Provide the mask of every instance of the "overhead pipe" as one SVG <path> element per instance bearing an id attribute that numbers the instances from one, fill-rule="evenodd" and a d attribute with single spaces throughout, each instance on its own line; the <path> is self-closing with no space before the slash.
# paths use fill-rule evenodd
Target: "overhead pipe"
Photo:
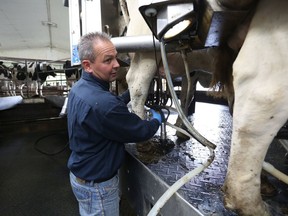
<path id="1" fill-rule="evenodd" d="M 118 52 L 139 52 L 137 51 L 145 52 L 154 51 L 156 48 L 156 50 L 160 50 L 160 44 L 158 40 L 156 38 L 153 43 L 153 39 L 151 35 L 144 35 L 140 36 L 130 36 L 116 37 L 112 37 L 111 40 L 115 46 Z"/>
<path id="2" fill-rule="evenodd" d="M 152 38 L 155 36 L 149 35 L 143 35 L 139 36 L 130 36 L 116 37 L 112 37 L 111 40 L 115 46 L 117 51 L 120 53 L 131 52 L 143 52 L 160 51 L 160 43 L 156 38 Z M 166 46 L 166 51 L 169 52 L 175 51 L 176 49 L 179 45 L 175 44 L 170 44 Z"/>

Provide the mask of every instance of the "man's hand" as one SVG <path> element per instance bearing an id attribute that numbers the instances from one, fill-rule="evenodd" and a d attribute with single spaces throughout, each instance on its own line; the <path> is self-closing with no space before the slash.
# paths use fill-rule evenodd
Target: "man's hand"
<path id="1" fill-rule="evenodd" d="M 162 118 L 160 113 L 155 111 L 156 110 L 151 109 L 150 110 L 152 114 L 152 119 L 157 119 L 160 124 L 162 123 Z"/>

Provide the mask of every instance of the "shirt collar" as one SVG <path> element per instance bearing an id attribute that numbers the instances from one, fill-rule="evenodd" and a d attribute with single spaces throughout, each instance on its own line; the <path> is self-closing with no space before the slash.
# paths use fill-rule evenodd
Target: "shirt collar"
<path id="1" fill-rule="evenodd" d="M 82 78 L 88 81 L 90 81 L 94 83 L 95 83 L 95 82 L 100 84 L 104 88 L 107 90 L 109 90 L 110 84 L 109 86 L 109 82 L 102 80 L 93 75 L 91 74 L 93 73 L 88 73 L 85 71 L 83 71 L 82 74 Z"/>

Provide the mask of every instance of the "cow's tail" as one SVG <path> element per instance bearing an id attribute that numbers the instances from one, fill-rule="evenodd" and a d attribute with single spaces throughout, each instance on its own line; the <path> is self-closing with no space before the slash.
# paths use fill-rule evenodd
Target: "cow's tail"
<path id="1" fill-rule="evenodd" d="M 229 47 L 223 44 L 220 48 L 220 54 L 215 61 L 215 70 L 212 75 L 212 79 L 210 85 L 210 89 L 213 91 L 210 91 L 210 95 L 211 95 L 217 98 L 224 98 L 228 100 L 230 98 L 234 95 L 233 81 L 232 70 L 233 63 L 236 58 L 237 54 L 236 52 Z"/>

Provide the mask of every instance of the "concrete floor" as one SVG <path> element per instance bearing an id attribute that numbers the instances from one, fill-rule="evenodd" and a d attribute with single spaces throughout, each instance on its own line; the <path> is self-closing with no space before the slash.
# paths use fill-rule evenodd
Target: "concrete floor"
<path id="1" fill-rule="evenodd" d="M 78 210 L 78 204 L 73 194 L 69 180 L 69 171 L 67 167 L 67 162 L 70 154 L 70 150 L 68 146 L 68 138 L 67 133 L 66 118 L 59 118 L 58 116 L 61 110 L 53 105 L 37 101 L 37 103 L 22 104 L 8 110 L 0 111 L 0 212 L 0 216 L 74 216 L 79 215 Z M 133 216 L 135 215 L 125 198 L 121 198 L 120 209 L 122 216 Z"/>
<path id="2" fill-rule="evenodd" d="M 0 146 L 0 200 L 0 215 L 11 216 L 29 215 L 34 216 L 78 215 L 78 207 L 70 186 L 68 174 L 69 172 L 66 165 L 69 154 L 69 150 L 66 146 L 67 142 L 67 137 L 65 131 L 49 131 L 47 132 L 41 132 L 18 135 L 10 135 L 2 138 Z M 61 153 L 57 154 L 58 150 Z"/>

